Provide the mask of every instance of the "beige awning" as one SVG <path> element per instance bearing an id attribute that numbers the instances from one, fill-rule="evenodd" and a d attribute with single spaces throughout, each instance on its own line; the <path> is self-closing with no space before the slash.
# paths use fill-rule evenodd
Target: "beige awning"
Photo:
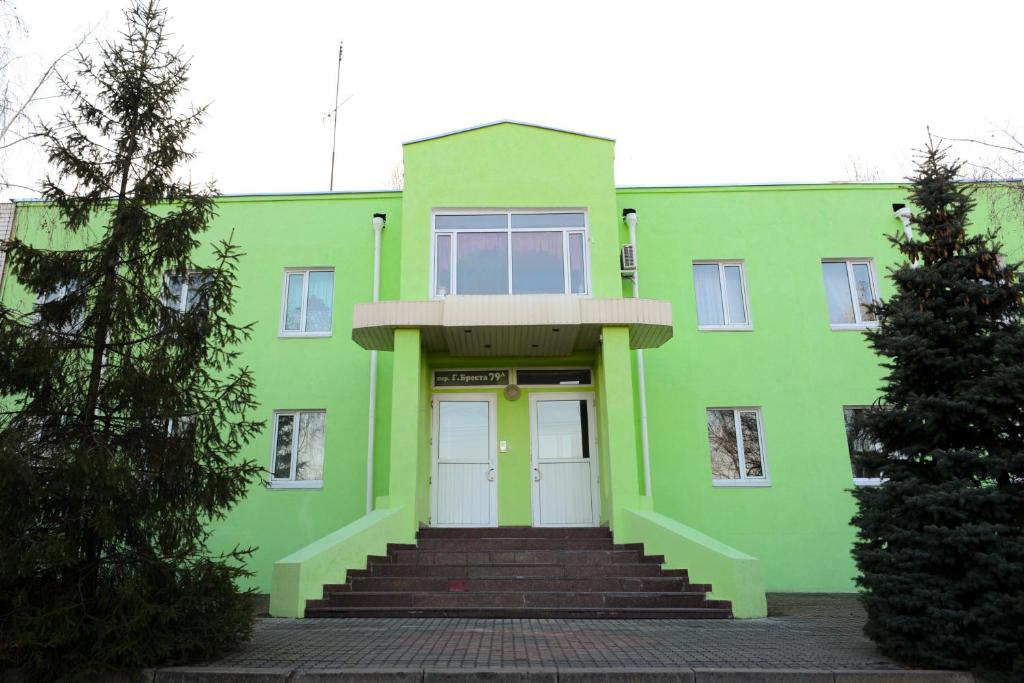
<path id="1" fill-rule="evenodd" d="M 352 339 L 366 350 L 393 350 L 395 328 L 420 328 L 422 344 L 428 351 L 445 351 L 454 356 L 558 356 L 595 349 L 599 343 L 601 327 L 622 326 L 629 328 L 631 348 L 638 349 L 659 347 L 672 337 L 671 302 L 648 299 L 594 299 L 568 295 L 491 295 L 485 296 L 451 296 L 443 299 L 422 301 L 390 301 L 356 304 L 354 309 Z"/>

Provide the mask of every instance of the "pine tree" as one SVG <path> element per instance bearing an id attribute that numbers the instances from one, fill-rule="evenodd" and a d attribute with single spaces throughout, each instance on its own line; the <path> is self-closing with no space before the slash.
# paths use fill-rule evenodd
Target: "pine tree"
<path id="1" fill-rule="evenodd" d="M 238 345 L 249 337 L 250 327 L 232 322 L 238 247 L 226 241 L 206 247 L 200 240 L 215 212 L 215 191 L 175 181 L 176 168 L 193 156 L 184 146 L 205 110 L 179 111 L 177 103 L 186 86 L 189 63 L 168 45 L 165 12 L 152 0 L 138 0 L 126 12 L 126 28 L 116 41 L 102 44 L 98 59 L 81 56 L 77 76 L 61 81 L 70 108 L 42 130 L 54 174 L 44 181 L 44 196 L 55 214 L 48 247 L 15 240 L 6 245 L 11 276 L 40 298 L 31 312 L 0 306 L 0 665 L 25 668 L 33 679 L 87 677 L 98 671 L 186 661 L 212 656 L 248 636 L 253 622 L 253 595 L 237 587 L 249 549 L 213 556 L 207 548 L 209 522 L 222 517 L 260 477 L 261 468 L 237 455 L 262 426 L 247 417 L 255 409 L 252 375 L 239 362 Z"/>
<path id="2" fill-rule="evenodd" d="M 912 239 L 902 234 L 889 238 L 907 260 L 890 272 L 896 294 L 875 308 L 881 324 L 867 336 L 887 372 L 879 403 L 864 415 L 859 426 L 881 449 L 860 455 L 863 465 L 883 470 L 883 484 L 854 491 L 859 509 L 853 521 L 859 532 L 853 555 L 862 574 L 858 580 L 869 619 L 865 631 L 884 652 L 916 665 L 949 668 L 980 668 L 1024 675 L 1024 335 L 1020 264 L 1004 262 L 997 231 L 980 234 L 969 232 L 969 215 L 975 204 L 969 188 L 956 180 L 962 163 L 946 161 L 945 152 L 929 141 L 912 180 L 910 199 L 915 208 Z"/>

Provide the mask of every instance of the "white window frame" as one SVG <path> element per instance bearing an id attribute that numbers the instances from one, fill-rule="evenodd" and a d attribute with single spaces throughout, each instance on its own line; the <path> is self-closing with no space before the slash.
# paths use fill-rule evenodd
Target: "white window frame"
<path id="1" fill-rule="evenodd" d="M 746 323 L 728 323 L 721 325 L 701 325 L 698 317 L 698 331 L 753 331 L 753 324 L 749 302 L 747 278 L 745 271 L 745 260 L 695 260 L 692 265 L 714 265 L 718 266 L 720 292 L 723 303 L 723 314 L 726 319 L 730 319 L 730 313 L 725 274 L 725 266 L 738 266 L 740 270 L 740 280 L 745 319 Z M 694 286 L 695 300 L 697 296 L 696 283 Z"/>
<path id="2" fill-rule="evenodd" d="M 501 233 L 501 230 L 483 230 L 476 228 L 436 229 L 436 219 L 438 215 L 505 215 L 506 221 L 508 285 L 507 295 L 514 295 L 512 291 L 512 234 L 518 232 L 562 232 L 563 246 L 563 295 L 591 298 L 592 290 L 589 225 L 589 212 L 584 207 L 561 208 L 517 208 L 513 209 L 473 208 L 433 209 L 431 218 L 429 298 L 436 299 L 457 295 L 457 234 L 462 233 Z M 512 215 L 543 214 L 548 213 L 582 213 L 584 221 L 583 228 L 511 228 Z M 584 247 L 584 293 L 569 293 L 571 276 L 570 269 L 569 234 L 582 234 Z M 436 294 L 437 258 L 438 254 L 437 243 L 440 235 L 450 236 L 450 291 L 445 295 Z"/>
<path id="3" fill-rule="evenodd" d="M 855 278 L 853 272 L 853 265 L 865 265 L 868 271 L 871 288 L 872 301 L 876 303 L 880 301 L 874 263 L 874 258 L 827 258 L 822 260 L 822 264 L 833 263 L 842 263 L 846 265 L 848 294 L 852 303 L 856 322 L 852 323 L 830 323 L 831 329 L 836 331 L 851 330 L 862 330 L 878 327 L 878 320 L 866 321 L 862 319 L 861 305 L 856 293 Z M 825 287 L 826 299 L 826 311 L 828 306 L 828 286 L 822 273 L 823 286 Z"/>
<path id="4" fill-rule="evenodd" d="M 304 413 L 324 413 L 324 467 L 326 467 L 326 409 L 297 409 L 295 410 L 274 410 L 273 415 L 273 423 L 268 474 L 268 488 L 275 489 L 321 489 L 323 485 L 323 479 L 315 480 L 296 480 L 298 438 L 301 425 L 300 415 Z M 276 457 L 279 417 L 289 415 L 293 417 L 293 432 L 292 439 L 290 473 L 287 479 L 274 477 Z"/>
<path id="5" fill-rule="evenodd" d="M 733 414 L 738 454 L 741 460 L 738 479 L 718 479 L 712 478 L 712 487 L 771 487 L 771 482 L 764 429 L 764 424 L 762 408 L 754 406 L 739 407 L 733 406 L 706 407 L 704 417 L 704 431 L 707 435 L 708 423 L 708 413 L 712 411 L 720 411 L 731 410 Z M 747 477 L 740 419 L 740 412 L 754 412 L 757 418 L 758 436 L 760 446 L 763 477 Z M 708 461 L 710 466 L 711 445 L 708 441 Z"/>
<path id="6" fill-rule="evenodd" d="M 309 267 L 305 268 L 285 268 L 283 272 L 280 316 L 279 321 L 279 338 L 307 337 L 330 337 L 333 333 L 334 298 L 337 283 L 335 269 L 331 267 Z M 331 272 L 334 279 L 332 290 L 331 313 L 331 329 L 327 331 L 305 332 L 308 300 L 308 294 L 309 274 L 315 272 Z M 299 330 L 285 330 L 288 298 L 288 277 L 294 274 L 303 274 L 303 282 L 302 299 Z"/>
<path id="7" fill-rule="evenodd" d="M 866 410 L 871 408 L 871 406 L 861 405 L 843 405 L 843 412 L 844 439 L 847 443 L 847 467 L 852 469 L 852 458 L 853 454 L 849 452 L 849 440 L 847 436 L 847 430 L 845 414 L 845 410 Z M 882 477 L 852 477 L 855 486 L 877 486 L 881 484 L 884 478 Z"/>

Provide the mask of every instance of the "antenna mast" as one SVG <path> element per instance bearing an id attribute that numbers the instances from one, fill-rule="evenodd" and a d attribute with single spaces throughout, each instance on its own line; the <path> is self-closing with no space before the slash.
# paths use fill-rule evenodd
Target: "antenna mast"
<path id="1" fill-rule="evenodd" d="M 332 113 L 334 119 L 330 179 L 330 191 L 333 191 L 333 186 L 335 166 L 335 158 L 337 138 L 337 123 L 339 107 L 340 79 L 340 71 L 343 54 L 343 42 L 339 42 L 338 59 L 336 85 L 335 107 Z"/>

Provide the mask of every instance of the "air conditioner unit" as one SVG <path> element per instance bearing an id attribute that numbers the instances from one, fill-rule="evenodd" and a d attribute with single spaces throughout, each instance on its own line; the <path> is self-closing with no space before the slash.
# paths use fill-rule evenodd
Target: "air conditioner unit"
<path id="1" fill-rule="evenodd" d="M 626 244 L 621 247 L 620 258 L 621 274 L 624 276 L 632 276 L 636 271 L 636 267 L 635 248 L 633 244 Z"/>

